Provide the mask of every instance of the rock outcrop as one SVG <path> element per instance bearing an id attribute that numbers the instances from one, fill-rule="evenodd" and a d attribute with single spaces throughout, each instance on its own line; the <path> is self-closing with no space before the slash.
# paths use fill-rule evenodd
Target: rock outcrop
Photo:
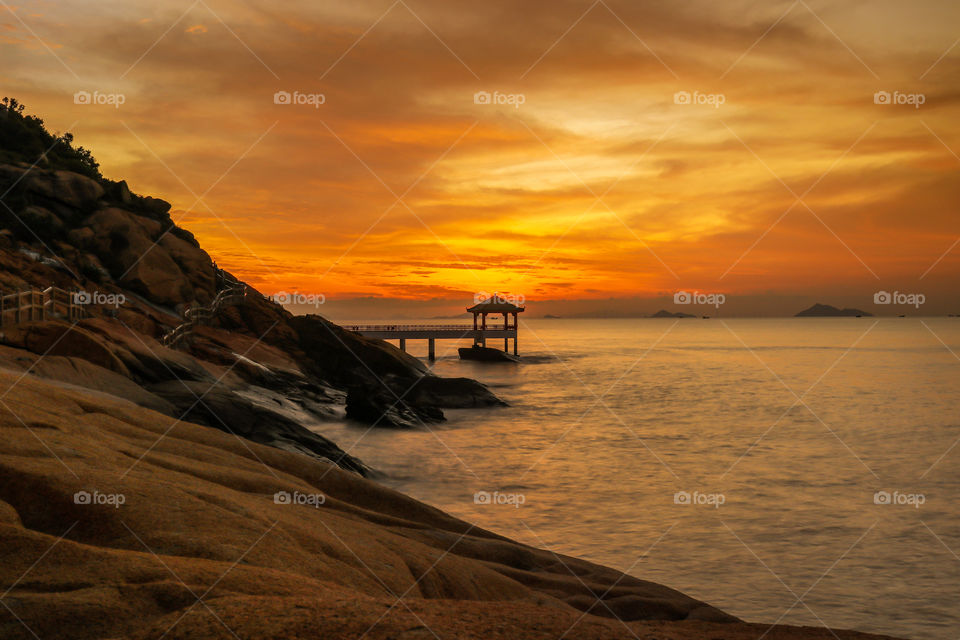
<path id="1" fill-rule="evenodd" d="M 173 405 L 177 419 L 213 427 L 255 442 L 316 457 L 362 475 L 370 475 L 370 470 L 359 460 L 349 455 L 328 439 L 306 429 L 300 424 L 280 414 L 257 405 L 236 393 L 213 382 L 187 382 L 176 380 L 149 385 L 147 390 Z"/>
<path id="2" fill-rule="evenodd" d="M 40 241 L 39 251 L 46 252 L 46 246 L 56 251 L 64 269 L 81 281 L 75 283 L 86 290 L 96 290 L 103 286 L 114 286 L 140 295 L 153 303 L 168 306 L 212 299 L 214 292 L 214 267 L 208 254 L 184 237 L 193 239 L 188 235 L 174 232 L 175 227 L 168 214 L 169 204 L 154 198 L 141 198 L 130 194 L 128 189 L 105 189 L 97 180 L 67 171 L 47 171 L 12 165 L 0 165 L 0 192 L 10 191 L 5 200 L 13 204 L 12 211 L 0 211 L 2 224 L 26 245 Z"/>
<path id="3" fill-rule="evenodd" d="M 190 233 L 174 225 L 169 215 L 170 205 L 162 200 L 133 194 L 125 182 L 111 182 L 61 170 L 44 170 L 0 163 L 0 191 L 10 189 L 13 213 L 5 212 L 9 235 L 0 241 L 0 287 L 12 289 L 60 287 L 122 296 L 124 303 L 113 308 L 92 305 L 88 308 L 95 317 L 65 335 L 65 326 L 32 327 L 23 336 L 11 330 L 3 341 L 39 354 L 59 338 L 54 354 L 84 359 L 145 386 L 174 379 L 199 382 L 205 380 L 206 367 L 227 367 L 245 382 L 276 391 L 298 393 L 311 385 L 339 393 L 321 393 L 332 403 L 347 403 L 342 415 L 377 426 L 411 428 L 443 420 L 443 408 L 492 406 L 501 402 L 480 383 L 464 380 L 446 382 L 432 375 L 422 363 L 385 342 L 357 336 L 318 316 L 294 316 L 253 290 L 244 304 L 223 310 L 213 321 L 212 331 L 198 334 L 188 348 L 195 357 L 184 361 L 159 348 L 153 341 L 181 321 L 176 311 L 188 305 L 207 304 L 218 289 L 217 270 Z M 239 356 L 244 351 L 229 344 L 239 335 L 278 349 L 288 360 L 284 370 L 295 372 L 296 384 L 274 367 L 260 367 Z M 49 255 L 47 248 L 56 248 L 57 255 Z"/>

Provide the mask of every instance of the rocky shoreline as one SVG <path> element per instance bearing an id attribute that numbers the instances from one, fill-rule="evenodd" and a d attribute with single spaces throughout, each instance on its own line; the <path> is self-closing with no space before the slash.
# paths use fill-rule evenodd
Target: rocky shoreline
<path id="1" fill-rule="evenodd" d="M 473 526 L 335 465 L 185 421 L 174 423 L 163 414 L 109 394 L 2 369 L 0 379 L 10 411 L 0 413 L 0 579 L 9 587 L 0 610 L 0 636 L 13 639 L 308 638 L 593 638 L 864 639 L 878 636 L 832 630 L 748 624 L 674 590 L 583 561 L 528 547 Z"/>

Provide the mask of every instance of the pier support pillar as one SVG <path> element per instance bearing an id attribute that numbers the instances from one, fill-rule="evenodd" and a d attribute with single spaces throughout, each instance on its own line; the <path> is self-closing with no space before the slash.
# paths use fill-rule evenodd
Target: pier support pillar
<path id="1" fill-rule="evenodd" d="M 435 356 L 435 339 L 431 337 L 428 341 L 428 361 L 435 361 L 436 357 Z"/>
<path id="2" fill-rule="evenodd" d="M 517 341 L 517 337 L 514 338 L 513 347 L 513 355 L 517 356 L 518 354 Z"/>
<path id="3" fill-rule="evenodd" d="M 399 346 L 400 350 L 405 352 L 406 350 L 406 339 L 400 337 L 399 342 Z"/>
<path id="4" fill-rule="evenodd" d="M 508 352 L 509 346 L 509 338 L 504 338 L 504 352 Z"/>

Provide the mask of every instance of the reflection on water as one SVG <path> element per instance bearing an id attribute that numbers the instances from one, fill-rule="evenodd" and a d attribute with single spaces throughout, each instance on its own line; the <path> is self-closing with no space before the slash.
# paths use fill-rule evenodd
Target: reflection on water
<path id="1" fill-rule="evenodd" d="M 437 374 L 474 377 L 490 385 L 511 407 L 447 413 L 450 421 L 426 431 L 393 431 L 327 423 L 320 430 L 387 475 L 386 483 L 471 522 L 527 543 L 595 561 L 674 587 L 750 621 L 833 626 L 912 637 L 953 638 L 960 623 L 957 588 L 960 583 L 960 494 L 960 413 L 960 319 L 838 319 L 752 320 L 532 320 L 521 326 L 521 365 L 461 362 L 456 357 L 457 342 L 438 343 Z"/>

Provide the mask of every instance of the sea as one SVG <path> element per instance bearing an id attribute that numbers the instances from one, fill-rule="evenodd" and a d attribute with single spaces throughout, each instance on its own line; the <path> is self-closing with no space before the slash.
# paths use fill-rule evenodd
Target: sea
<path id="1" fill-rule="evenodd" d="M 417 430 L 393 430 L 340 422 L 317 423 L 314 427 L 382 473 L 383 483 L 478 526 L 563 556 L 576 556 L 672 587 L 750 622 L 826 626 L 913 638 L 956 639 L 960 624 L 960 318 L 909 318 L 669 319 L 521 319 L 518 364 L 460 361 L 456 341 L 437 341 L 437 375 L 474 377 L 510 404 L 506 407 L 446 411 L 448 421 Z M 426 341 L 407 341 L 408 351 L 426 361 Z"/>

